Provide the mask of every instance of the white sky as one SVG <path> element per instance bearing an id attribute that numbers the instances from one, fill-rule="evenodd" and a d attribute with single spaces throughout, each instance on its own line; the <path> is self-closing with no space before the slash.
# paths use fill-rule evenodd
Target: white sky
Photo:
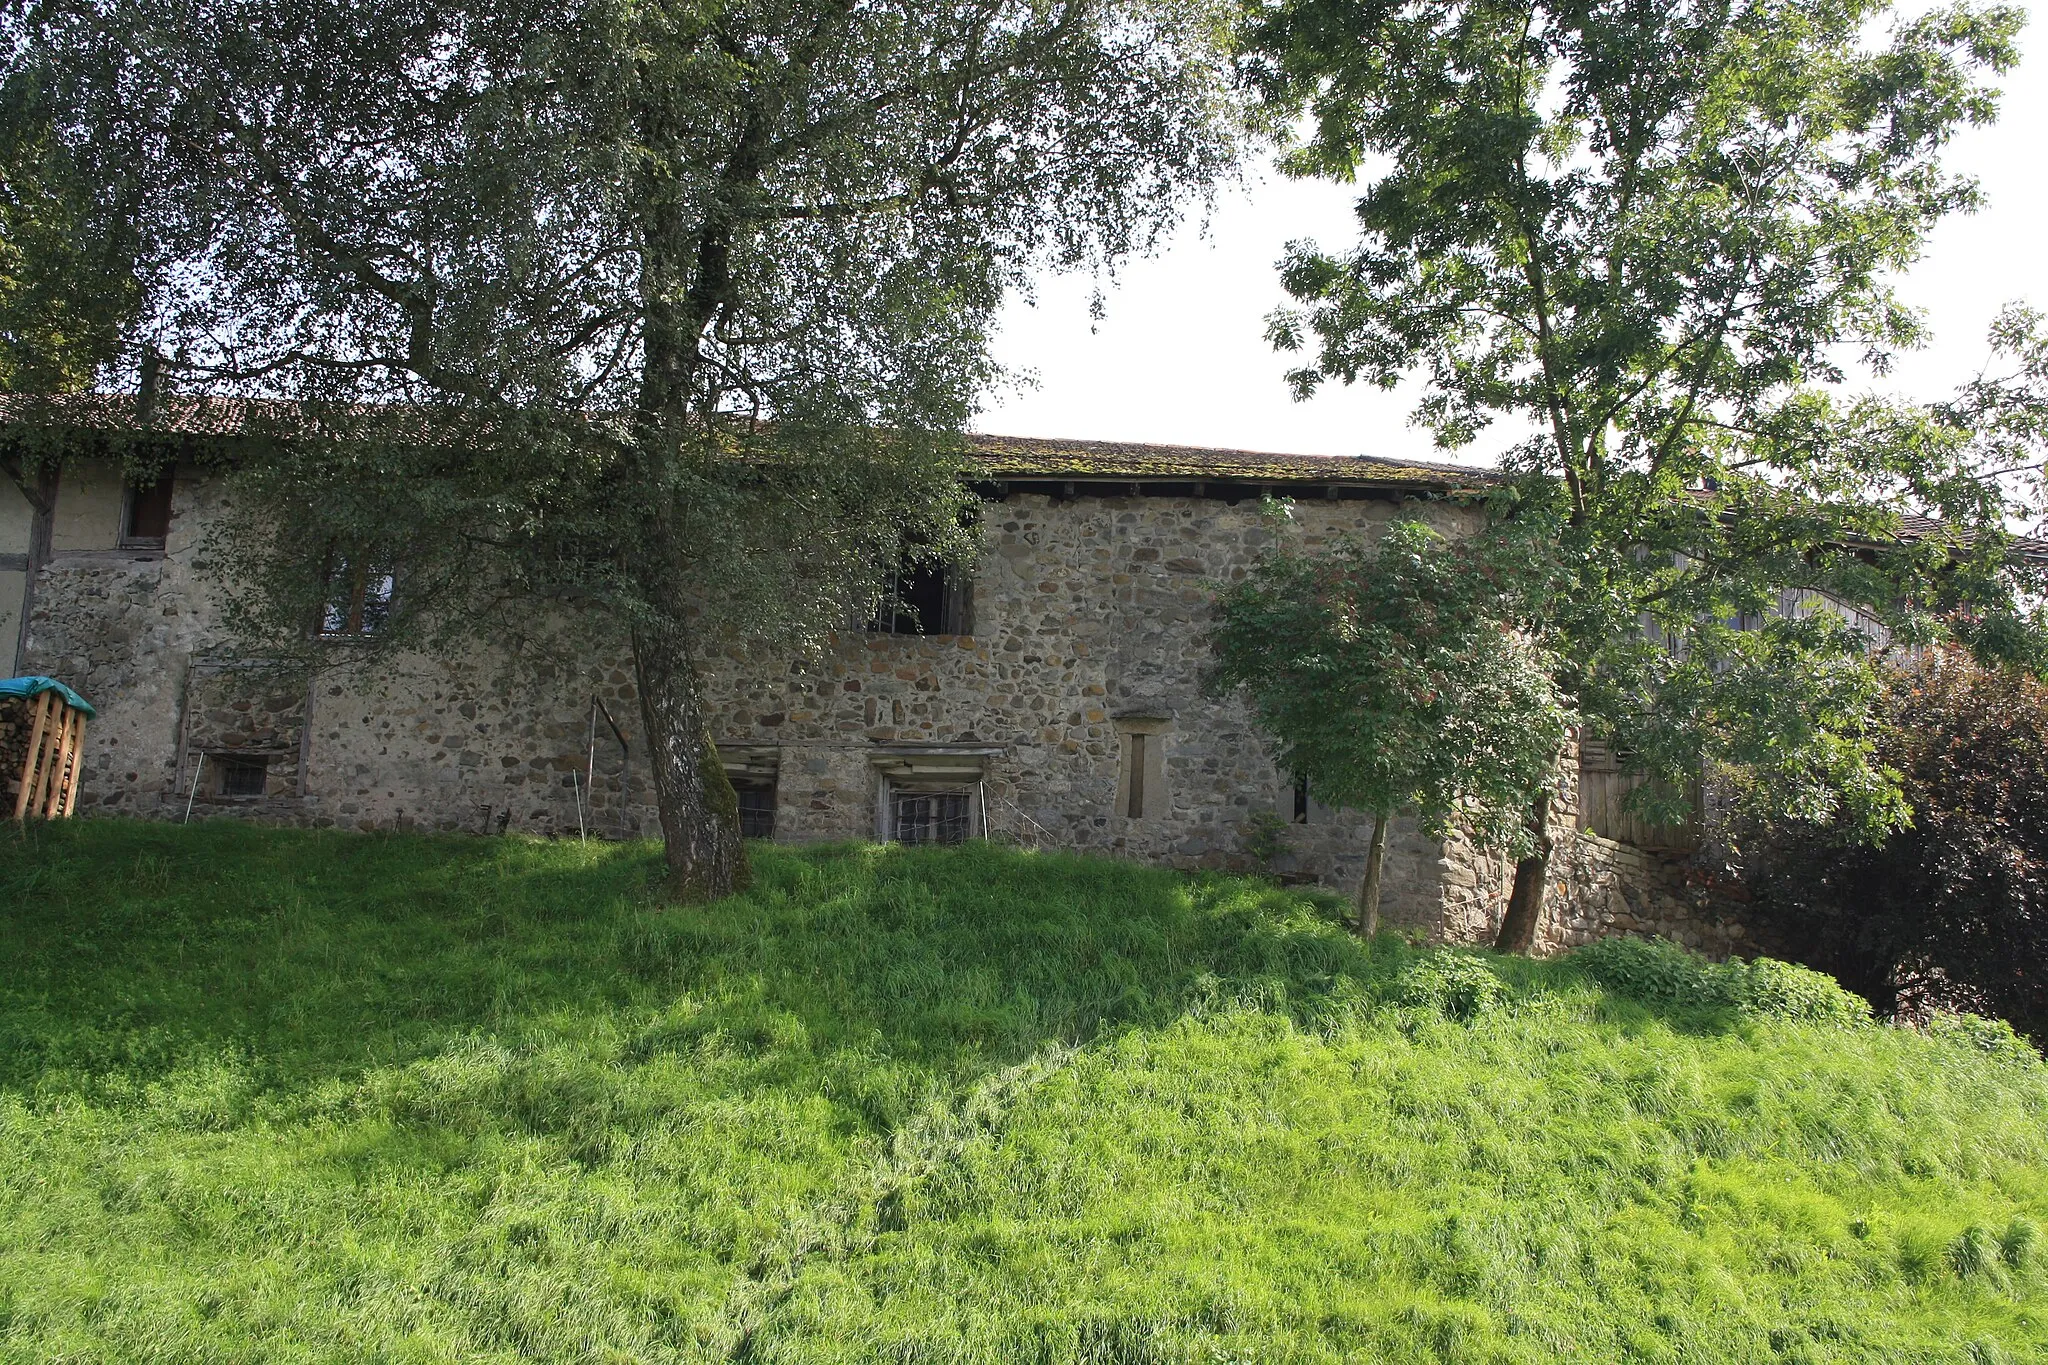
<path id="1" fill-rule="evenodd" d="M 1106 291 L 1107 316 L 1098 324 L 1087 316 L 1095 280 L 1068 277 L 1044 280 L 1035 306 L 1014 299 L 1004 313 L 996 357 L 1013 371 L 1035 372 L 1038 386 L 991 397 L 977 427 L 990 433 L 1236 447 L 1271 451 L 1445 459 L 1425 433 L 1407 425 L 1412 394 L 1332 385 L 1304 404 L 1293 401 L 1282 377 L 1290 362 L 1263 341 L 1264 318 L 1284 300 L 1274 267 L 1287 241 L 1304 236 L 1336 248 L 1352 241 L 1349 208 L 1356 191 L 1327 183 L 1290 181 L 1267 172 L 1219 201 L 1204 237 L 1189 224 L 1160 256 L 1130 264 Z M 1986 326 L 2003 302 L 2018 298 L 2048 309 L 2048 39 L 2048 6 L 2022 37 L 2023 63 L 2005 78 L 2000 122 L 1986 129 L 1966 130 L 1948 149 L 1949 168 L 1978 177 L 1988 201 L 1981 213 L 1940 226 L 1903 287 L 1909 302 L 1925 309 L 1935 337 L 1929 349 L 1903 358 L 1887 386 L 1917 398 L 1939 397 L 1984 363 Z M 1483 459 L 1484 437 L 1463 458 Z"/>

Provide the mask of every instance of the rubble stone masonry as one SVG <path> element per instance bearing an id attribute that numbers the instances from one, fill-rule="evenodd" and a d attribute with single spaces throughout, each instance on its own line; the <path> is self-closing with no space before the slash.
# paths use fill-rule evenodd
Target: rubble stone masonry
<path id="1" fill-rule="evenodd" d="M 1181 868 L 1251 868 L 1246 836 L 1260 811 L 1286 819 L 1286 850 L 1270 870 L 1352 893 L 1363 871 L 1368 822 L 1316 804 L 1295 824 L 1295 793 L 1238 702 L 1203 695 L 1204 634 L 1215 588 L 1242 575 L 1276 535 L 1255 497 L 1118 495 L 1015 492 L 983 505 L 984 551 L 972 584 L 972 635 L 837 634 L 812 658 L 736 654 L 712 661 L 718 737 L 735 771 L 772 789 L 778 840 L 871 840 L 884 830 L 886 791 L 923 780 L 966 783 L 974 832 L 1034 846 L 1135 857 Z M 38 577 L 21 672 L 54 674 L 95 703 L 79 812 L 199 819 L 230 815 L 305 826 L 636 837 L 656 832 L 632 669 L 621 640 L 596 630 L 574 666 L 523 665 L 504 658 L 404 659 L 370 679 L 329 676 L 289 683 L 224 654 L 214 590 L 194 565 L 206 525 L 231 512 L 222 483 L 184 467 L 176 478 L 170 536 L 163 551 L 118 550 L 120 498 L 103 477 L 66 471 L 54 554 Z M 1661 933 L 1715 954 L 1744 950 L 1738 903 L 1689 874 L 1685 861 L 1563 829 L 1542 946 L 1553 950 L 1612 932 Z M 1489 940 L 1505 901 L 1508 866 L 1457 841 L 1441 846 L 1401 820 L 1390 835 L 1383 906 L 1387 919 L 1443 940 Z M 1452 499 L 1306 496 L 1293 504 L 1295 532 L 1311 547 L 1340 532 L 1369 533 L 1401 514 L 1457 535 L 1480 514 Z M 237 794 L 260 767 L 262 795 Z"/>

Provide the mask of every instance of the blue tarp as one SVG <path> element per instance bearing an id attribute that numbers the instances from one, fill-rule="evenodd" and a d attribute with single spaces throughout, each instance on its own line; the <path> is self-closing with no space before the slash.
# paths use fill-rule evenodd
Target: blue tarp
<path id="1" fill-rule="evenodd" d="M 74 690 L 57 680 L 46 676 L 29 676 L 0 680 L 0 697 L 31 697 L 46 691 L 56 691 L 68 705 L 91 716 L 96 714 L 95 708 Z"/>

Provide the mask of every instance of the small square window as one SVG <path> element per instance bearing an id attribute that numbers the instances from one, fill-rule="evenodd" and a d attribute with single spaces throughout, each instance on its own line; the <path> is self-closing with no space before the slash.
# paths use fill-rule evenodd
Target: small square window
<path id="1" fill-rule="evenodd" d="M 120 548 L 161 549 L 166 545 L 171 513 L 171 502 L 174 482 L 172 470 L 167 467 L 148 484 L 129 484 L 124 500 L 122 526 L 119 542 Z"/>
<path id="2" fill-rule="evenodd" d="M 224 797 L 261 797 L 267 792 L 268 757 L 232 754 L 208 754 L 207 759 L 215 774 L 217 794 Z"/>

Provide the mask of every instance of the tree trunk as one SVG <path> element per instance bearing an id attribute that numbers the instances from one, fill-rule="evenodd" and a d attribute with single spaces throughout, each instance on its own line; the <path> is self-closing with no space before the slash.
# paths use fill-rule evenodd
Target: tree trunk
<path id="1" fill-rule="evenodd" d="M 1531 853 L 1517 862 L 1513 886 L 1495 944 L 1495 951 L 1527 955 L 1532 949 L 1543 909 L 1550 860 L 1554 846 L 1549 831 L 1551 795 L 1547 788 L 1536 796 L 1529 814 L 1529 823 L 1535 835 L 1535 844 Z"/>
<path id="2" fill-rule="evenodd" d="M 1373 832 L 1367 864 L 1358 897 L 1357 933 L 1368 940 L 1376 935 L 1379 927 L 1382 875 L 1389 817 L 1375 811 Z"/>
<path id="3" fill-rule="evenodd" d="M 742 890 L 750 884 L 750 868 L 740 832 L 737 798 L 719 759 L 708 726 L 701 679 L 681 631 L 651 625 L 634 631 L 633 643 L 642 710 L 671 894 L 685 903 L 710 900 Z"/>

